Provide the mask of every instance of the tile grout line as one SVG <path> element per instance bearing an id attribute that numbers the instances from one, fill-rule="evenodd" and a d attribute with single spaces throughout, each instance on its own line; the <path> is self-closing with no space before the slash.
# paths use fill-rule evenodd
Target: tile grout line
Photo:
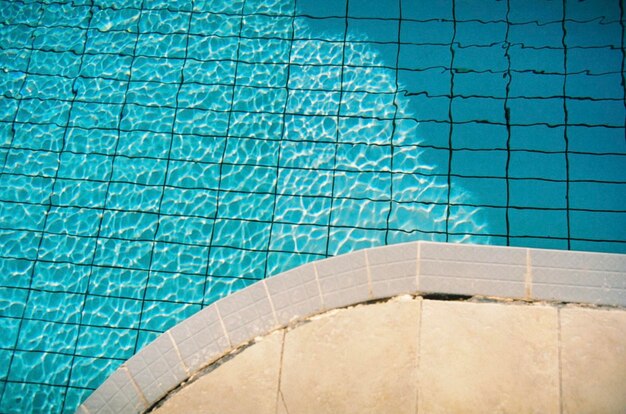
<path id="1" fill-rule="evenodd" d="M 416 242 L 417 251 L 416 268 L 416 293 L 420 293 L 420 282 L 421 262 L 421 244 L 420 242 Z"/>
<path id="2" fill-rule="evenodd" d="M 265 280 L 261 280 L 262 285 L 263 283 L 265 293 L 266 293 L 270 306 L 274 320 L 275 327 L 279 324 L 274 305 L 266 283 L 265 284 Z"/>
<path id="3" fill-rule="evenodd" d="M 531 249 L 526 249 L 526 264 L 525 281 L 524 279 L 525 287 L 524 294 L 526 299 L 531 301 L 533 294 L 532 289 L 533 281 L 532 266 L 531 253 Z"/>
<path id="4" fill-rule="evenodd" d="M 369 299 L 373 299 L 373 290 L 371 272 L 368 253 L 367 249 L 364 253 L 365 259 L 365 268 L 367 277 L 368 285 L 368 297 Z"/>
<path id="5" fill-rule="evenodd" d="M 130 381 L 137 394 L 141 401 L 144 405 L 144 410 L 146 410 L 151 404 L 145 396 L 143 392 L 130 373 L 129 369 L 124 365 L 121 367 Z"/>
<path id="6" fill-rule="evenodd" d="M 187 377 L 191 376 L 191 370 L 187 366 L 184 361 L 181 353 L 170 331 L 171 330 L 169 330 L 164 333 L 168 336 L 168 337 L 179 359 L 180 364 L 183 368 L 185 371 Z"/>
<path id="7" fill-rule="evenodd" d="M 219 308 L 218 304 L 216 304 L 215 308 L 221 328 L 222 328 L 224 336 L 227 340 L 229 345 L 229 349 L 233 349 L 233 345 L 227 330 L 226 329 L 225 324 L 222 318 Z"/>
<path id="8" fill-rule="evenodd" d="M 320 294 L 321 310 L 323 311 L 327 308 L 324 302 L 324 298 L 322 293 L 321 286 L 319 279 L 318 271 L 316 263 L 312 264 L 315 276 L 316 283 L 318 288 L 319 296 Z"/>

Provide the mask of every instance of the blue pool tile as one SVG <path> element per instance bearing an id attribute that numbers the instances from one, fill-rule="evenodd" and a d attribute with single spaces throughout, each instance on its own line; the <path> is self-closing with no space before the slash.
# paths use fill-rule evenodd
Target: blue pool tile
<path id="1" fill-rule="evenodd" d="M 158 9 L 154 10 L 146 10 L 141 12 L 141 18 L 139 24 L 139 32 L 144 33 L 158 32 L 165 33 L 183 33 L 187 32 L 190 17 L 190 13 L 177 11 L 176 12 L 163 9 Z"/>
<path id="2" fill-rule="evenodd" d="M 555 249 L 564 250 L 568 249 L 568 241 L 564 239 L 554 238 L 540 237 L 510 237 L 508 240 L 509 246 L 526 247 L 544 249 Z M 577 248 L 572 242 L 571 246 L 573 250 L 586 250 L 583 248 Z"/>
<path id="3" fill-rule="evenodd" d="M 498 207 L 506 206 L 506 181 L 503 179 L 487 178 L 470 178 L 451 176 L 450 196 L 452 200 L 463 200 L 466 193 L 470 193 L 482 205 Z"/>
<path id="4" fill-rule="evenodd" d="M 37 319 L 54 322 L 67 323 L 78 323 L 80 318 L 80 312 L 85 297 L 81 294 L 75 294 L 63 292 L 50 292 L 33 290 L 30 294 L 24 316 L 27 318 Z"/>
<path id="5" fill-rule="evenodd" d="M 217 191 L 212 190 L 200 189 L 174 188 L 167 187 L 164 189 L 162 205 L 160 212 L 164 214 L 183 215 L 196 215 L 210 218 L 215 216 L 217 199 Z"/>
<path id="6" fill-rule="evenodd" d="M 232 114 L 231 121 L 227 128 L 229 136 L 235 136 L 239 137 L 274 140 L 281 134 L 281 126 L 283 114 L 237 112 Z"/>
<path id="7" fill-rule="evenodd" d="M 137 56 L 133 59 L 132 68 L 132 80 L 141 81 L 154 81 L 166 83 L 171 82 L 179 82 L 180 78 L 181 70 L 183 66 L 183 59 L 173 59 Z"/>
<path id="8" fill-rule="evenodd" d="M 173 1 L 165 0 L 145 0 L 143 3 L 145 9 L 164 9 L 180 11 L 193 11 L 192 6 L 193 2 L 190 0 L 171 0 Z M 232 3 L 237 3 L 236 1 Z"/>
<path id="9" fill-rule="evenodd" d="M 441 19 L 452 20 L 453 17 L 452 12 L 452 6 L 453 0 L 444 0 L 434 3 L 427 0 L 401 0 L 402 13 L 402 17 L 406 19 L 426 20 L 431 19 Z"/>
<path id="10" fill-rule="evenodd" d="M 86 387 L 94 389 L 98 387 L 102 382 L 106 378 L 116 370 L 121 365 L 122 361 L 110 359 L 100 358 L 82 357 L 76 356 L 73 361 L 71 378 L 69 380 L 70 386 Z"/>
<path id="11" fill-rule="evenodd" d="M 237 37 L 202 36 L 188 35 L 187 57 L 199 60 L 236 60 L 237 56 Z M 180 50 L 176 57 L 180 58 L 183 50 Z"/>
<path id="12" fill-rule="evenodd" d="M 223 161 L 227 163 L 236 164 L 253 164 L 261 166 L 275 166 L 278 162 L 278 155 L 279 143 L 276 141 L 268 141 L 255 139 L 237 138 L 229 138 L 224 153 Z M 281 156 L 284 156 L 286 150 L 282 149 Z"/>
<path id="13" fill-rule="evenodd" d="M 4 25 L 0 30 L 2 34 L 3 39 L 6 39 L 6 43 L 7 47 L 22 48 L 29 47 L 31 42 L 30 41 L 35 30 L 35 28 L 18 25 Z"/>
<path id="14" fill-rule="evenodd" d="M 52 353 L 36 352 L 16 351 L 12 361 L 9 376 L 9 380 L 24 380 L 29 382 L 56 385 L 64 385 L 68 378 L 69 372 L 69 366 L 71 363 L 71 356 Z"/>
<path id="15" fill-rule="evenodd" d="M 565 76 L 558 74 L 551 74 L 527 72 L 515 72 L 511 74 L 511 81 L 510 85 L 509 96 L 513 98 L 522 97 L 532 98 L 537 97 L 557 97 L 563 95 L 563 87 L 565 84 Z M 571 78 L 568 76 L 568 84 Z"/>
<path id="16" fill-rule="evenodd" d="M 101 238 L 97 242 L 97 250 L 95 256 L 94 263 L 100 265 L 125 267 L 139 270 L 148 268 L 150 260 L 150 256 L 152 248 L 152 243 L 143 241 L 131 241 Z"/>
<path id="17" fill-rule="evenodd" d="M 423 45 L 401 44 L 399 53 L 398 64 L 399 68 L 415 70 L 416 69 L 427 69 L 435 67 L 449 67 L 452 58 L 450 46 L 446 45 Z"/>
<path id="18" fill-rule="evenodd" d="M 262 279 L 264 276 L 263 271 L 267 256 L 267 252 L 247 251 L 226 247 L 214 247 L 210 248 L 209 267 L 210 271 L 209 276 L 236 277 L 241 277 L 253 279 Z"/>
<path id="19" fill-rule="evenodd" d="M 228 85 L 203 85 L 191 83 L 180 87 L 178 97 L 176 94 L 177 85 L 172 85 L 174 90 L 171 94 L 172 97 L 177 99 L 179 106 L 185 108 L 193 108 L 220 111 L 225 111 L 229 109 L 232 101 L 232 86 Z M 158 96 L 153 98 L 154 102 L 164 99 Z M 152 91 L 151 85 L 147 85 L 146 91 Z M 171 105 L 176 105 L 173 101 Z M 238 70 L 238 77 L 240 73 Z"/>
<path id="20" fill-rule="evenodd" d="M 116 154 L 131 157 L 167 158 L 172 137 L 170 133 L 159 133 L 140 131 L 130 131 L 126 132 L 120 132 L 119 137 L 119 142 L 117 146 Z M 174 156 L 173 150 L 171 154 L 173 158 L 179 158 Z"/>
<path id="21" fill-rule="evenodd" d="M 77 78 L 72 87 L 75 92 L 76 90 L 76 100 L 87 103 L 90 102 L 106 103 L 119 104 L 124 103 L 127 86 L 127 82 L 113 79 L 102 79 L 98 78 L 92 79 L 87 79 L 80 77 L 82 78 Z"/>
<path id="22" fill-rule="evenodd" d="M 529 100 L 522 98 L 510 98 L 507 103 L 510 111 L 510 121 L 512 124 L 527 125 L 544 124 L 548 126 L 556 126 L 563 125 L 565 120 L 563 100 L 559 98 L 553 98 Z"/>
<path id="23" fill-rule="evenodd" d="M 502 208 L 486 207 L 482 206 L 478 209 L 471 206 L 450 206 L 450 216 L 449 231 L 455 234 L 460 238 L 469 236 L 473 243 L 477 233 L 489 235 L 499 235 L 506 234 L 506 209 Z M 476 238 L 476 243 L 497 244 L 487 235 L 486 239 Z"/>
<path id="24" fill-rule="evenodd" d="M 622 229 L 626 227 L 626 221 L 623 216 L 623 214 L 610 212 L 584 211 L 570 211 L 571 231 L 571 237 L 577 239 L 581 239 L 603 241 L 617 241 L 624 242 L 624 235 Z M 611 223 L 611 226 L 604 225 L 607 221 Z"/>
<path id="25" fill-rule="evenodd" d="M 622 155 L 579 154 L 570 154 L 568 157 L 570 173 L 568 177 L 572 180 L 593 180 L 615 182 L 626 182 L 626 156 Z"/>
<path id="26" fill-rule="evenodd" d="M 239 60 L 247 62 L 280 63 L 289 63 L 289 44 L 286 40 L 278 39 L 257 39 L 251 38 L 249 39 L 242 39 L 239 43 Z"/>
<path id="27" fill-rule="evenodd" d="M 621 83 L 621 74 L 616 73 L 594 76 L 590 76 L 583 73 L 568 75 L 566 86 L 566 93 L 568 97 L 593 98 L 619 99 L 623 96 L 620 95 L 619 86 Z"/>
<path id="28" fill-rule="evenodd" d="M 455 97 L 452 101 L 452 105 L 451 110 L 454 121 L 459 122 L 478 122 L 505 123 L 505 115 L 504 102 L 500 100 L 491 98 L 469 98 Z"/>
<path id="29" fill-rule="evenodd" d="M 510 58 L 510 69 L 520 71 L 534 71 L 538 73 L 545 73 L 560 74 L 564 73 L 564 53 L 562 49 L 526 48 L 522 45 L 512 45 L 508 50 Z M 568 70 L 572 70 L 570 64 L 572 51 L 568 51 Z M 506 69 L 505 65 L 502 69 Z"/>
<path id="30" fill-rule="evenodd" d="M 76 102 L 72 105 L 71 116 L 69 120 L 69 125 L 73 127 L 88 128 L 114 128 L 118 127 L 120 113 L 122 112 L 123 106 L 120 104 L 105 104 L 81 102 Z"/>
<path id="31" fill-rule="evenodd" d="M 445 228 L 446 206 L 442 205 L 437 205 L 425 203 L 417 203 L 408 202 L 404 203 L 392 203 L 392 206 L 389 218 L 389 227 L 395 230 L 427 232 L 445 232 Z"/>
<path id="32" fill-rule="evenodd" d="M 9 258 L 34 260 L 37 255 L 37 251 L 39 243 L 41 237 L 41 233 L 37 232 L 10 230 L 0 230 L 0 244 L 4 245 L 2 255 Z"/>
<path id="33" fill-rule="evenodd" d="M 331 228 L 329 237 L 330 239 L 328 251 L 328 255 L 338 255 L 347 253 L 351 251 L 384 245 L 386 231 L 382 230 L 373 230 L 349 228 Z"/>
<path id="34" fill-rule="evenodd" d="M 140 299 L 143 295 L 148 275 L 148 271 L 144 270 L 137 270 L 108 267 L 93 266 L 91 275 L 89 279 L 89 293 L 102 296 L 115 296 L 133 299 Z"/>
<path id="35" fill-rule="evenodd" d="M 449 151 L 446 149 L 423 149 L 417 146 L 402 146 L 404 147 L 394 149 L 393 162 L 393 169 L 394 173 L 400 172 L 403 173 L 415 173 L 429 175 L 439 172 L 447 172 L 449 157 Z"/>
<path id="36" fill-rule="evenodd" d="M 204 302 L 206 306 L 216 301 L 250 285 L 257 281 L 255 280 L 237 278 L 207 277 L 206 288 Z"/>
<path id="37" fill-rule="evenodd" d="M 513 23 L 524 23 L 528 22 L 545 24 L 550 22 L 559 21 L 563 18 L 563 4 L 560 2 L 556 2 L 548 0 L 542 0 L 534 1 L 531 5 L 523 0 L 514 0 L 509 3 L 510 11 L 508 17 L 509 21 Z"/>
<path id="38" fill-rule="evenodd" d="M 216 14 L 204 12 L 202 13 L 194 13 L 191 17 L 189 32 L 193 34 L 197 34 L 201 35 L 205 33 L 211 33 L 217 36 L 236 36 L 239 34 L 241 23 L 241 17 L 236 15 Z"/>
<path id="39" fill-rule="evenodd" d="M 132 56 L 137 36 L 136 34 L 123 31 L 111 31 L 105 32 L 95 29 L 90 29 L 88 32 L 85 50 L 87 52 L 98 54 L 99 53 L 108 53 L 128 56 Z"/>
<path id="40" fill-rule="evenodd" d="M 491 149 L 505 149 L 507 144 L 508 135 L 507 130 L 505 125 L 490 124 L 484 123 L 473 122 L 469 123 L 455 124 L 452 133 L 452 142 L 454 148 L 463 149 L 480 149 L 484 150 Z"/>
<path id="41" fill-rule="evenodd" d="M 209 247 L 194 246 L 161 242 L 154 243 L 154 250 L 152 260 L 151 270 L 177 272 L 184 272 L 196 274 L 204 274 L 206 271 L 206 265 L 208 258 Z"/>
<path id="42" fill-rule="evenodd" d="M 105 202 L 108 184 L 105 182 L 100 182 L 77 180 L 67 180 L 57 179 L 55 183 L 55 193 L 53 196 L 53 201 L 62 206 L 87 207 L 102 207 Z"/>
<path id="43" fill-rule="evenodd" d="M 16 287 L 26 288 L 29 286 L 32 269 L 34 265 L 32 261 L 24 259 L 15 259 L 2 257 L 0 260 L 0 285 L 7 288 Z"/>
<path id="44" fill-rule="evenodd" d="M 25 289 L 19 289 L 3 287 L 0 287 L 2 294 L 0 297 L 0 315 L 3 317 L 21 318 L 23 315 L 25 307 L 25 301 L 28 295 L 28 291 Z"/>
<path id="45" fill-rule="evenodd" d="M 155 33 L 143 34 L 139 34 L 136 47 L 137 54 L 150 57 L 180 58 L 184 58 L 186 54 L 187 36 L 182 34 L 162 34 L 154 32 Z"/>
<path id="46" fill-rule="evenodd" d="M 548 179 L 564 181 L 567 179 L 567 171 L 565 154 L 559 153 L 548 153 L 521 151 L 511 152 L 509 166 L 509 176 L 515 178 L 529 178 Z"/>
<path id="47" fill-rule="evenodd" d="M 456 68 L 454 75 L 454 92 L 456 95 L 481 97 L 504 98 L 506 95 L 506 86 L 509 79 L 502 73 L 497 73 L 468 71 L 470 69 Z"/>
<path id="48" fill-rule="evenodd" d="M 450 113 L 450 99 L 447 97 L 428 97 L 425 95 L 414 96 L 409 103 L 409 109 L 419 121 L 448 121 L 450 118 L 449 111 Z"/>
<path id="49" fill-rule="evenodd" d="M 484 72 L 485 71 L 499 72 L 507 70 L 508 66 L 508 62 L 505 53 L 505 49 L 500 45 L 496 44 L 491 46 L 471 46 L 463 47 L 456 45 L 454 47 L 454 69 L 465 72 L 471 70 Z M 449 67 L 450 63 L 445 64 Z"/>
<path id="50" fill-rule="evenodd" d="M 343 171 L 338 171 L 335 173 L 334 194 L 335 197 L 343 197 L 366 198 L 377 200 L 388 200 L 390 196 L 391 174 L 387 173 L 357 172 Z"/>
<path id="51" fill-rule="evenodd" d="M 468 21 L 466 22 L 458 22 L 455 26 L 456 30 L 454 40 L 460 47 L 471 46 L 492 46 L 497 44 L 501 45 L 505 40 L 507 29 L 507 24 L 504 22 L 495 22 L 491 23 L 475 21 Z"/>
<path id="52" fill-rule="evenodd" d="M 197 312 L 201 309 L 201 305 L 187 304 L 179 304 L 166 302 L 150 301 L 146 301 L 143 311 L 143 316 L 141 325 L 141 329 L 163 332 L 173 326 L 177 323 L 189 317 Z"/>
<path id="53" fill-rule="evenodd" d="M 49 411 L 62 406 L 65 393 L 65 386 L 55 386 L 40 384 L 35 384 L 16 382 L 7 382 L 5 392 L 0 407 L 1 411 L 13 414 L 28 412 L 37 412 L 38 410 Z M 49 366 L 57 362 L 53 360 L 48 360 Z"/>
<path id="54" fill-rule="evenodd" d="M 268 167 L 224 164 L 222 170 L 221 188 L 224 190 L 252 192 L 272 192 L 276 184 L 276 169 Z"/>
<path id="55" fill-rule="evenodd" d="M 604 183 L 582 182 L 571 182 L 569 188 L 569 195 L 570 207 L 576 209 L 584 209 L 599 210 L 606 209 L 619 211 L 626 202 L 626 185 L 622 183 Z"/>
<path id="56" fill-rule="evenodd" d="M 113 167 L 112 181 L 129 182 L 133 182 L 139 184 L 156 186 L 164 184 L 166 173 L 167 161 L 148 158 L 134 158 L 118 156 Z"/>
<path id="57" fill-rule="evenodd" d="M 160 198 L 162 191 L 161 187 L 153 186 L 146 186 L 137 184 L 112 182 L 108 188 L 107 207 L 111 209 L 118 209 L 133 210 L 147 212 L 156 212 L 158 208 Z"/>
<path id="58" fill-rule="evenodd" d="M 566 208 L 567 183 L 563 182 L 557 182 L 533 179 L 516 179 L 509 182 L 510 202 L 511 206 L 520 207 L 557 208 Z M 523 174 L 530 175 L 529 170 Z M 570 198 L 572 188 L 570 186 Z M 570 183 L 571 186 L 576 183 Z"/>
<path id="59" fill-rule="evenodd" d="M 277 16 L 268 16 L 258 14 L 260 15 L 245 15 L 243 18 L 242 25 L 241 36 L 246 37 L 255 37 L 266 38 L 266 37 L 287 39 L 291 37 L 292 27 L 292 21 L 289 17 Z"/>
<path id="60" fill-rule="evenodd" d="M 500 150 L 458 150 L 453 153 L 451 164 L 451 172 L 462 176 L 485 177 L 504 177 L 506 173 L 507 155 L 506 151 Z"/>
<path id="61" fill-rule="evenodd" d="M 0 198 L 4 201 L 9 201 L 33 203 L 37 204 L 41 203 L 45 203 L 49 200 L 50 194 L 54 184 L 54 179 L 46 177 L 34 177 L 19 175 L 2 174 L 0 177 Z"/>
<path id="62" fill-rule="evenodd" d="M 527 23 L 511 25 L 509 27 L 508 41 L 513 45 L 518 47 L 522 46 L 535 48 L 548 47 L 559 48 L 563 46 L 563 30 L 561 20 L 543 24 L 540 26 L 536 23 Z"/>
<path id="63" fill-rule="evenodd" d="M 158 215 L 151 213 L 129 212 L 117 212 L 105 211 L 103 215 L 102 222 L 100 226 L 100 235 L 105 237 L 122 238 L 132 240 L 150 240 L 154 238 L 157 227 L 158 219 Z"/>
<path id="64" fill-rule="evenodd" d="M 16 114 L 18 110 L 18 104 L 17 100 L 3 97 L 0 97 L 0 121 L 4 121 L 11 122 L 15 119 Z"/>
<path id="65" fill-rule="evenodd" d="M 81 68 L 81 75 L 88 77 L 95 77 L 112 78 L 118 80 L 127 80 L 130 74 L 130 68 L 132 61 L 132 56 L 106 55 L 100 55 L 88 54 L 83 56 L 83 61 Z"/>
<path id="66" fill-rule="evenodd" d="M 435 69 L 417 70 L 400 70 L 398 74 L 398 80 L 402 90 L 405 88 L 409 93 L 421 93 L 425 92 L 431 95 L 445 95 L 450 93 L 451 72 L 442 68 L 433 68 Z"/>
<path id="67" fill-rule="evenodd" d="M 203 292 L 205 279 L 203 276 L 193 275 L 151 272 L 147 285 L 145 299 L 150 300 L 186 303 L 201 303 L 203 296 Z"/>
<path id="68" fill-rule="evenodd" d="M 136 348 L 137 352 L 143 348 L 145 346 L 157 339 L 161 332 L 157 331 L 150 331 L 140 330 L 138 334 L 137 344 Z"/>
<path id="69" fill-rule="evenodd" d="M 43 205 L 29 205 L 11 202 L 4 202 L 0 201 L 0 228 L 11 229 L 18 229 L 36 231 L 42 231 L 45 219 L 45 215 L 48 208 Z"/>
<path id="70" fill-rule="evenodd" d="M 530 125 L 528 126 L 512 126 L 510 137 L 510 148 L 514 150 L 520 149 L 544 151 L 565 151 L 565 134 L 564 127 L 553 127 L 545 125 Z M 540 135 L 541 139 L 537 139 Z M 571 132 L 571 127 L 568 128 Z"/>
<path id="71" fill-rule="evenodd" d="M 618 2 L 612 3 L 602 0 L 591 0 L 583 2 L 567 2 L 567 13 L 566 17 L 569 19 L 586 21 L 585 20 L 597 19 L 599 17 L 608 18 L 612 20 L 621 13 Z"/>
<path id="72" fill-rule="evenodd" d="M 89 7 L 85 6 L 80 6 L 73 4 L 51 4 L 43 9 L 43 13 L 41 23 L 47 26 L 61 25 L 66 26 L 73 26 L 82 28 L 86 28 L 88 24 L 89 12 Z"/>
<path id="73" fill-rule="evenodd" d="M 330 198 L 279 195 L 276 199 L 276 203 L 274 216 L 276 221 L 294 224 L 298 223 L 303 224 L 315 224 L 322 225 L 328 223 L 329 219 Z"/>
<path id="74" fill-rule="evenodd" d="M 84 293 L 87 288 L 87 284 L 91 271 L 90 267 L 86 265 L 80 265 L 69 263 L 60 263 L 36 262 L 32 283 L 33 288 L 51 291 L 59 291 L 77 293 Z"/>
<path id="75" fill-rule="evenodd" d="M 573 124 L 602 125 L 624 127 L 626 116 L 626 109 L 621 101 L 614 100 L 582 101 L 571 99 L 567 99 L 568 121 Z"/>
<path id="76" fill-rule="evenodd" d="M 454 23 L 450 21 L 432 20 L 434 21 L 405 21 L 403 20 L 400 25 L 400 42 L 426 45 L 430 44 L 449 45 L 452 41 L 454 34 Z M 393 40 L 397 42 L 397 33 Z M 403 16 L 405 12 L 403 3 Z"/>
<path id="77" fill-rule="evenodd" d="M 158 220 L 159 225 L 156 239 L 162 241 L 179 242 L 200 245 L 209 245 L 214 224 L 214 220 L 210 219 L 194 217 L 184 217 L 162 216 Z"/>
<path id="78" fill-rule="evenodd" d="M 290 253 L 276 252 L 269 252 L 267 265 L 268 267 L 267 274 L 270 276 L 276 275 L 280 273 L 285 272 L 298 266 L 317 260 L 319 260 L 326 257 L 321 254 Z"/>
<path id="79" fill-rule="evenodd" d="M 608 47 L 582 48 L 574 48 L 568 49 L 567 68 L 569 73 L 574 73 L 583 72 L 593 74 L 603 74 L 621 71 L 622 57 L 622 52 L 618 49 L 614 48 Z"/>
<path id="80" fill-rule="evenodd" d="M 184 79 L 188 82 L 193 82 L 207 84 L 212 84 L 217 83 L 225 85 L 232 85 L 234 81 L 236 62 L 230 61 L 207 61 L 187 60 L 183 68 Z"/>
<path id="81" fill-rule="evenodd" d="M 567 231 L 567 212 L 564 210 L 541 210 L 535 209 L 531 210 L 523 209 L 510 209 L 509 213 L 510 231 L 511 236 L 543 236 L 561 238 L 565 238 L 568 236 Z"/>
<path id="82" fill-rule="evenodd" d="M 168 174 L 166 184 L 172 186 L 188 188 L 205 189 L 217 189 L 220 175 L 220 166 L 217 164 L 210 164 L 195 162 L 190 162 L 172 161 L 169 163 Z"/>
<path id="83" fill-rule="evenodd" d="M 91 153 L 112 154 L 116 147 L 118 136 L 117 131 L 98 129 L 89 129 L 69 127 L 65 139 L 65 150 L 72 152 L 83 153 Z"/>
<path id="84" fill-rule="evenodd" d="M 387 216 L 389 215 L 390 201 L 353 200 L 353 199 L 336 199 L 333 207 L 330 224 L 333 226 L 359 227 L 384 229 L 386 226 Z"/>
<path id="85" fill-rule="evenodd" d="M 105 180 L 109 178 L 111 173 L 112 157 L 108 156 L 92 154 L 76 154 L 68 152 L 62 152 L 60 159 L 60 166 L 58 176 L 59 178 L 78 179 L 82 179 Z"/>
<path id="86" fill-rule="evenodd" d="M 90 389 L 69 387 L 66 390 L 65 395 L 64 406 L 66 411 L 70 412 L 74 412 L 87 398 L 94 391 Z"/>
<path id="87" fill-rule="evenodd" d="M 280 166 L 288 168 L 308 168 L 331 169 L 335 163 L 335 152 L 338 151 L 338 146 L 332 143 L 302 142 L 284 142 L 281 144 L 280 161 Z"/>
<path id="88" fill-rule="evenodd" d="M 27 99 L 22 101 L 17 115 L 16 120 L 21 122 L 50 123 L 61 125 L 66 124 L 70 113 L 70 103 L 57 100 L 47 100 Z"/>
<path id="89" fill-rule="evenodd" d="M 568 21 L 565 24 L 566 35 L 565 42 L 568 47 L 603 47 L 612 46 L 618 48 L 622 45 L 622 27 L 619 22 L 614 22 L 610 23 L 598 20 L 584 22 Z"/>
<path id="90" fill-rule="evenodd" d="M 457 20 L 475 20 L 473 19 L 484 21 L 505 20 L 507 13 L 507 3 L 497 0 L 491 0 L 478 3 L 471 0 L 455 0 L 455 16 Z"/>
<path id="91" fill-rule="evenodd" d="M 296 225 L 288 224 L 276 224 L 272 227 L 271 242 L 268 248 L 273 251 L 291 252 L 311 254 L 324 254 L 326 250 L 328 227 L 300 224 Z M 268 263 L 269 268 L 272 263 Z"/>
<path id="92" fill-rule="evenodd" d="M 85 46 L 86 30 L 78 28 L 68 27 L 38 27 L 35 31 L 33 43 L 34 48 L 59 52 L 68 51 L 80 54 L 83 50 Z"/>
<path id="93" fill-rule="evenodd" d="M 91 19 L 90 28 L 97 29 L 102 32 L 115 31 L 131 31 L 136 32 L 141 13 L 140 10 L 133 8 L 126 8 L 108 7 L 106 8 L 99 8 L 94 10 L 93 15 Z"/>
<path id="94" fill-rule="evenodd" d="M 241 220 L 233 220 L 217 219 L 215 223 L 214 233 L 212 243 L 215 245 L 225 247 L 232 247 L 244 249 L 264 250 L 268 248 L 270 224 L 261 222 Z"/>
<path id="95" fill-rule="evenodd" d="M 78 264 L 85 264 L 90 263 L 93 257 L 95 248 L 96 240 L 92 238 L 64 235 L 46 234 L 43 238 L 39 252 L 39 258 L 45 260 L 67 262 Z"/>
<path id="96" fill-rule="evenodd" d="M 123 298 L 111 297 L 88 296 L 84 306 L 82 323 L 85 324 L 105 327 L 122 328 L 138 328 L 140 315 L 142 306 L 141 301 Z"/>
<path id="97" fill-rule="evenodd" d="M 173 128 L 174 133 L 195 135 L 224 136 L 228 130 L 228 118 L 221 112 L 198 109 L 179 109 L 176 114 L 176 122 Z"/>
<path id="98" fill-rule="evenodd" d="M 72 80 L 67 78 L 56 77 L 45 75 L 30 75 L 24 79 L 23 89 L 21 87 L 21 96 L 31 98 L 51 99 L 58 98 L 67 100 L 72 99 Z M 2 85 L 4 90 L 14 96 L 19 92 L 17 87 L 9 85 Z M 15 79 L 16 84 L 22 85 L 21 79 Z"/>
<path id="99" fill-rule="evenodd" d="M 347 29 L 347 38 L 351 40 L 358 40 L 376 42 L 397 42 L 398 38 L 398 31 L 399 25 L 398 20 L 387 20 L 360 18 L 358 19 L 352 19 L 348 20 Z"/>
<path id="100" fill-rule="evenodd" d="M 418 201 L 426 203 L 438 203 L 443 197 L 447 197 L 448 177 L 439 175 L 433 176 L 418 174 L 411 174 L 395 173 L 392 177 L 394 191 L 391 198 L 395 201 L 406 202 Z"/>
<path id="101" fill-rule="evenodd" d="M 128 130 L 137 129 L 142 129 L 157 132 L 171 132 L 174 119 L 175 110 L 171 108 L 146 106 L 141 106 L 137 104 L 128 104 L 123 106 L 122 119 L 120 123 L 120 128 Z"/>
<path id="102" fill-rule="evenodd" d="M 129 358 L 133 355 L 134 347 L 137 336 L 137 330 L 92 326 L 81 326 L 81 330 L 76 349 L 76 354 L 82 356 L 98 358 L 117 359 L 121 361 Z"/>
<path id="103" fill-rule="evenodd" d="M 19 349 L 27 351 L 57 352 L 70 354 L 74 352 L 74 348 L 78 337 L 79 325 L 58 323 L 46 321 L 28 320 L 24 320 L 21 326 L 19 339 L 17 345 Z"/>

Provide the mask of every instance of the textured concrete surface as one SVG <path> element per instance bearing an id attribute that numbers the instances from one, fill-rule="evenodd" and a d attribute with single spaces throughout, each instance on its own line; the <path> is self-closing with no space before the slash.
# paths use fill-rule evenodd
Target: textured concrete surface
<path id="1" fill-rule="evenodd" d="M 389 302 L 373 306 L 361 306 L 348 310 L 341 310 L 330 316 L 323 317 L 286 333 L 280 389 L 285 406 L 290 414 L 351 413 L 415 413 L 418 330 L 420 300 L 407 302 Z"/>
<path id="2" fill-rule="evenodd" d="M 274 414 L 375 413 L 595 413 L 622 413 L 626 402 L 626 310 L 588 308 L 542 304 L 520 304 L 500 302 L 442 301 L 403 297 L 389 301 L 330 311 L 294 327 L 278 331 L 251 346 L 171 396 L 156 412 L 161 414 L 178 413 L 270 413 Z"/>
<path id="3" fill-rule="evenodd" d="M 563 308 L 561 312 L 561 353 L 563 400 L 563 413 L 626 413 L 626 310 L 604 310 L 580 308 Z"/>
<path id="4" fill-rule="evenodd" d="M 169 399 L 155 412 L 160 413 L 237 414 L 246 413 L 275 414 L 277 390 L 280 366 L 280 359 L 283 340 L 283 331 L 278 331 L 266 337 L 225 362 L 210 372 L 176 393 L 174 398 Z"/>
<path id="5" fill-rule="evenodd" d="M 430 413 L 476 413 L 497 412 L 520 413 L 559 413 L 558 322 L 557 309 L 553 307 L 505 304 L 432 301 L 424 301 L 422 313 L 419 382 L 419 412 Z"/>

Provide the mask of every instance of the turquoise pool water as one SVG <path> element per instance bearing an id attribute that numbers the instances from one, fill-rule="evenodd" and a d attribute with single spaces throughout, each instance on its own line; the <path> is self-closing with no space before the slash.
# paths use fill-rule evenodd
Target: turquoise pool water
<path id="1" fill-rule="evenodd" d="M 72 412 L 114 369 L 160 333 L 219 298 L 259 280 L 304 263 L 366 247 L 419 239 L 626 253 L 625 14 L 621 1 L 317 0 L 115 0 L 73 1 L 0 1 L 0 353 L 0 413 Z"/>

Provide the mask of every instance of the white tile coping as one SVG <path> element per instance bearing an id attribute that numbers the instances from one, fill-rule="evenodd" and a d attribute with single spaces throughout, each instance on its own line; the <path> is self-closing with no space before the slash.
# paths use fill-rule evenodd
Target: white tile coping
<path id="1" fill-rule="evenodd" d="M 137 413 L 146 410 L 196 372 L 233 350 L 257 337 L 294 322 L 322 312 L 363 302 L 406 294 L 426 294 L 430 293 L 583 303 L 626 307 L 626 255 L 477 245 L 424 242 L 412 242 L 363 250 L 307 264 L 254 284 L 216 302 L 170 329 L 127 361 L 104 382 L 78 409 L 77 413 Z"/>

